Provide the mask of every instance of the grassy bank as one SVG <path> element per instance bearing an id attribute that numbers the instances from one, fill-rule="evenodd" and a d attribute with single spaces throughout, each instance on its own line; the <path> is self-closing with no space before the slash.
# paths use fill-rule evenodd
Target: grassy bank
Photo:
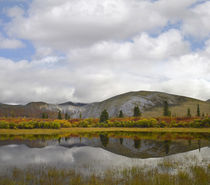
<path id="1" fill-rule="evenodd" d="M 169 173 L 169 169 L 175 165 L 162 164 L 162 168 L 166 170 L 165 172 L 159 172 L 158 168 L 147 171 L 141 168 L 135 167 L 129 169 L 109 170 L 105 171 L 102 176 L 98 176 L 94 174 L 89 176 L 85 176 L 72 170 L 61 169 L 51 168 L 47 167 L 38 169 L 29 168 L 29 169 L 22 170 L 15 168 L 11 171 L 11 175 L 0 175 L 0 185 L 29 185 L 33 184 L 40 185 L 103 185 L 119 184 L 122 185 L 209 185 L 210 179 L 209 167 L 191 166 L 188 171 L 180 170 L 174 174 Z"/>
<path id="2" fill-rule="evenodd" d="M 84 133 L 99 132 L 109 132 L 113 131 L 132 132 L 174 132 L 193 133 L 210 133 L 210 128 L 122 128 L 118 127 L 116 128 L 70 128 L 50 129 L 0 129 L 0 133 L 1 135 L 6 134 L 17 135 L 28 134 L 33 135 L 37 134 L 42 135 L 64 134 Z"/>

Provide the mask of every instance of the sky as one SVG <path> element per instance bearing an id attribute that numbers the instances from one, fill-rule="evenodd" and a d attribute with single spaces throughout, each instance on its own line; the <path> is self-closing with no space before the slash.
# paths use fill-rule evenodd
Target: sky
<path id="1" fill-rule="evenodd" d="M 33 101 L 42 101 L 50 103 L 60 103 L 68 101 L 81 102 L 93 102 L 102 100 L 125 92 L 145 90 L 158 91 L 192 97 L 204 100 L 210 99 L 210 0 L 204 0 L 78 0 L 0 0 L 0 103 L 23 104 Z"/>

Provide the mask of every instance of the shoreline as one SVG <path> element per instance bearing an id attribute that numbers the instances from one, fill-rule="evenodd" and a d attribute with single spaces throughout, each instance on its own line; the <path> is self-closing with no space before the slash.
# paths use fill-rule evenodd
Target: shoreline
<path id="1" fill-rule="evenodd" d="M 35 134 L 44 135 L 58 134 L 73 133 L 82 133 L 101 132 L 146 132 L 174 132 L 193 133 L 210 133 L 210 128 L 122 128 L 118 127 L 104 128 L 78 128 L 72 127 L 74 128 L 70 128 L 50 129 L 0 129 L 0 135 L 25 135 L 30 134 L 37 135 Z"/>

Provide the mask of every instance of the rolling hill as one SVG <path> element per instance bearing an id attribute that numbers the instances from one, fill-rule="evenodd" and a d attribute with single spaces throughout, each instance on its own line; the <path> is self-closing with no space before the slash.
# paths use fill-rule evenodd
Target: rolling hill
<path id="1" fill-rule="evenodd" d="M 48 114 L 50 118 L 57 118 L 57 112 L 60 111 L 63 113 L 68 113 L 73 118 L 78 118 L 81 114 L 83 118 L 95 117 L 99 117 L 101 112 L 105 109 L 109 112 L 110 117 L 114 117 L 118 116 L 120 110 L 122 110 L 125 116 L 132 116 L 134 106 L 139 106 L 143 117 L 157 117 L 162 115 L 163 106 L 163 102 L 166 101 L 168 102 L 172 115 L 181 116 L 185 116 L 189 107 L 192 115 L 196 115 L 197 105 L 198 103 L 200 106 L 201 115 L 202 113 L 210 115 L 210 101 L 202 101 L 197 99 L 160 92 L 148 91 L 139 91 L 137 92 L 130 92 L 115 96 L 104 101 L 86 104 L 82 103 L 78 103 L 68 102 L 60 104 L 50 104 L 43 102 L 32 102 L 25 105 L 12 105 L 0 104 L 0 116 L 17 117 L 17 116 L 34 117 L 41 117 L 43 112 Z"/>

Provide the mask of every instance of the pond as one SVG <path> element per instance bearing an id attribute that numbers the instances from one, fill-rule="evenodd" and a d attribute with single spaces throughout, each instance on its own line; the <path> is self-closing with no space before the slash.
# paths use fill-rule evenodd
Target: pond
<path id="1" fill-rule="evenodd" d="M 23 169 L 29 166 L 49 165 L 58 168 L 67 168 L 76 170 L 87 175 L 93 172 L 96 173 L 101 173 L 109 168 L 130 167 L 134 166 L 151 168 L 156 167 L 162 162 L 167 161 L 179 163 L 183 166 L 192 164 L 209 165 L 210 161 L 210 133 L 167 133 L 163 132 L 159 133 L 145 132 L 92 132 L 90 133 L 83 133 L 59 135 L 0 135 L 0 169 L 2 173 L 13 167 L 21 168 Z"/>

